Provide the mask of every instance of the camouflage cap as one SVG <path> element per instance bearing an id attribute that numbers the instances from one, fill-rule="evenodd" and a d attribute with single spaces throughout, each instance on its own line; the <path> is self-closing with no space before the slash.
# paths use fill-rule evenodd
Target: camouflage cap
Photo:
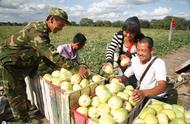
<path id="1" fill-rule="evenodd" d="M 63 10 L 59 8 L 54 7 L 52 8 L 51 9 L 49 13 L 49 15 L 56 16 L 57 16 L 66 21 L 66 23 L 70 24 L 69 23 L 71 22 L 68 21 L 68 17 L 67 13 Z"/>

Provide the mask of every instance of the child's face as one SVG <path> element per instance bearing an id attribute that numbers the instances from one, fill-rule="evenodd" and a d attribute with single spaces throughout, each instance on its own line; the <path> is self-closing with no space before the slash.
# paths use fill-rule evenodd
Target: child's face
<path id="1" fill-rule="evenodd" d="M 82 49 L 84 45 L 82 45 L 78 43 L 73 43 L 72 47 L 73 45 L 73 50 L 78 50 Z"/>

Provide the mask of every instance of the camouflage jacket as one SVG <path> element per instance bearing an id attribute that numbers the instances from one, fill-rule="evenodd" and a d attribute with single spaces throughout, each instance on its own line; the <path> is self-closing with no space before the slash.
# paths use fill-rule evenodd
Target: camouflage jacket
<path id="1" fill-rule="evenodd" d="M 59 63 L 63 63 L 62 59 L 64 59 L 56 52 L 56 48 L 51 44 L 50 45 L 49 33 L 49 29 L 46 21 L 42 22 L 33 22 L 29 24 L 20 31 L 17 33 L 13 35 L 4 42 L 0 49 L 0 64 L 4 66 L 7 65 L 15 65 L 21 68 L 31 68 L 39 64 L 41 60 L 43 60 L 47 63 L 52 64 L 50 65 L 55 65 Z"/>

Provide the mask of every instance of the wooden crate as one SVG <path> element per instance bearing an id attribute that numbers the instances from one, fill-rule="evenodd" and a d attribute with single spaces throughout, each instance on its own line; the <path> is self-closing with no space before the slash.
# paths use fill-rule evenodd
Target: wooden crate
<path id="1" fill-rule="evenodd" d="M 44 110 L 44 114 L 46 118 L 49 122 L 50 124 L 54 124 L 53 112 L 52 111 L 51 106 L 51 102 L 50 91 L 49 86 L 46 80 L 44 80 L 41 76 L 40 78 L 40 83 L 42 91 L 43 98 L 42 96 L 43 100 Z"/>
<path id="2" fill-rule="evenodd" d="M 76 106 L 72 109 L 72 111 L 74 119 L 74 123 L 77 124 L 99 124 L 97 123 L 90 118 L 81 114 L 75 110 L 80 106 L 78 105 Z M 128 117 L 129 118 L 125 121 L 121 123 L 118 124 L 132 124 L 132 123 L 135 118 L 140 112 L 143 106 L 143 102 L 140 102 L 136 104 L 136 105 L 129 114 Z"/>
<path id="3" fill-rule="evenodd" d="M 46 118 L 49 122 L 50 124 L 54 124 L 51 106 L 50 97 L 50 92 L 48 83 L 43 78 L 38 75 L 37 75 L 32 78 L 28 77 L 28 76 L 25 78 L 26 88 L 27 97 L 28 99 L 31 103 L 31 104 L 36 106 L 42 114 L 44 114 Z"/>
<path id="4" fill-rule="evenodd" d="M 142 101 L 138 103 L 137 103 L 133 109 L 129 114 L 129 117 L 126 123 L 124 124 L 132 124 L 133 121 L 138 115 L 142 109 L 143 107 L 143 101 Z"/>
<path id="5" fill-rule="evenodd" d="M 148 100 L 139 113 L 134 119 L 133 122 L 137 119 L 139 118 L 139 116 L 140 112 L 144 110 L 146 108 L 147 108 L 148 105 L 152 104 L 153 100 L 154 101 L 162 103 L 164 102 L 154 99 L 152 99 L 152 98 Z M 166 102 L 165 104 L 167 104 Z M 133 123 L 132 122 L 132 124 L 133 124 Z"/>
<path id="6" fill-rule="evenodd" d="M 100 84 L 104 84 L 104 80 L 102 80 L 102 81 L 94 83 L 91 84 L 77 91 L 75 91 L 68 93 L 63 90 L 47 81 L 44 83 L 47 83 L 49 87 L 50 96 L 51 108 L 52 113 L 53 117 L 53 123 L 56 124 L 71 124 L 73 123 L 73 119 L 70 112 L 72 108 L 78 104 L 78 100 L 82 93 L 83 94 L 91 95 L 95 93 L 95 88 Z"/>

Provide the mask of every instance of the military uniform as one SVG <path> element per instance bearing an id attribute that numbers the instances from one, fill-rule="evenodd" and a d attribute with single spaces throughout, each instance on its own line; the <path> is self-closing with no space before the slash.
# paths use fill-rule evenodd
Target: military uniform
<path id="1" fill-rule="evenodd" d="M 57 65 L 62 65 L 64 62 L 63 58 L 57 53 L 55 47 L 51 44 L 50 43 L 49 35 L 50 29 L 49 29 L 46 21 L 42 21 L 40 22 L 33 22 L 29 24 L 20 31 L 12 36 L 4 42 L 0 49 L 0 64 L 1 64 L 3 68 L 2 69 L 3 85 L 10 104 L 13 115 L 16 121 L 29 122 L 30 118 L 28 113 L 30 105 L 31 104 L 27 101 L 26 88 L 24 78 L 32 72 L 39 64 L 41 60 L 42 60 L 50 66 L 57 67 Z M 65 21 L 68 21 L 68 17 L 66 13 L 62 10 L 58 8 L 54 8 L 50 11 L 50 15 L 62 17 Z"/>

